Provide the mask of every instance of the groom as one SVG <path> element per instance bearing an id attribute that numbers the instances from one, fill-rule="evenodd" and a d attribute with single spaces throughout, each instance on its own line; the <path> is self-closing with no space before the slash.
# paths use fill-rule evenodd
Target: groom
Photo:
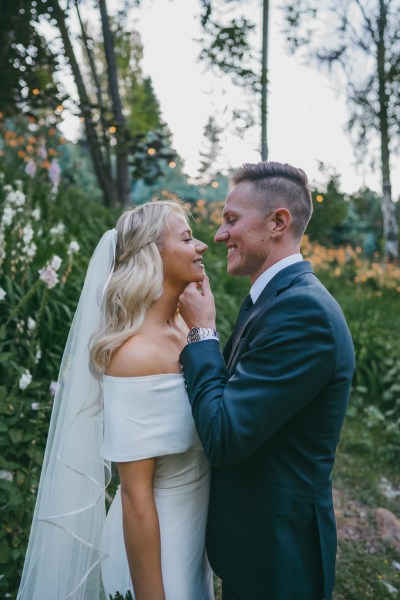
<path id="1" fill-rule="evenodd" d="M 223 212 L 223 220 L 214 241 L 227 244 L 228 274 L 250 277 L 250 293 L 243 303 L 234 331 L 222 355 L 215 330 L 215 311 L 213 298 L 206 278 L 201 293 L 191 283 L 182 297 L 181 312 L 191 331 L 180 359 L 197 429 L 206 454 L 213 466 L 207 535 L 207 551 L 212 568 L 222 580 L 223 600 L 331 600 L 335 575 L 336 531 L 331 488 L 331 471 L 348 400 L 354 365 L 352 341 L 341 309 L 314 274 L 311 265 L 300 255 L 300 242 L 312 212 L 312 202 L 305 172 L 286 164 L 267 162 L 244 165 L 234 172 Z"/>

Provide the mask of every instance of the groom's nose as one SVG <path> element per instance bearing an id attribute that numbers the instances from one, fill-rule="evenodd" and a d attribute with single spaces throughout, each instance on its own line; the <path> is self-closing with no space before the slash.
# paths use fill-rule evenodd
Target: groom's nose
<path id="1" fill-rule="evenodd" d="M 215 242 L 218 243 L 224 242 L 228 240 L 230 236 L 229 231 L 226 229 L 224 224 L 222 224 L 215 234 L 214 239 Z"/>

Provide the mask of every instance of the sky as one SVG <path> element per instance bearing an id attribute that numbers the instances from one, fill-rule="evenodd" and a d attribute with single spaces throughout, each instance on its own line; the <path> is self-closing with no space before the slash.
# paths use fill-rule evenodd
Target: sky
<path id="1" fill-rule="evenodd" d="M 172 132 L 172 141 L 175 149 L 184 160 L 184 171 L 194 177 L 199 166 L 199 152 L 204 146 L 204 128 L 210 115 L 214 115 L 224 128 L 221 138 L 221 165 L 234 168 L 244 162 L 259 162 L 259 126 L 254 127 L 237 135 L 232 134 L 228 111 L 224 112 L 225 107 L 246 108 L 252 102 L 257 109 L 260 98 L 255 94 L 246 96 L 225 77 L 218 76 L 197 59 L 202 46 L 194 40 L 202 37 L 199 20 L 199 0 L 142 0 L 142 7 L 133 11 L 131 25 L 140 32 L 144 48 L 143 67 L 144 74 L 150 76 L 161 106 L 162 116 Z M 340 175 L 341 189 L 350 194 L 365 185 L 380 191 L 380 173 L 373 173 L 369 165 L 360 165 L 356 160 L 345 126 L 348 115 L 344 93 L 337 81 L 315 67 L 302 64 L 300 57 L 289 55 L 282 32 L 283 17 L 279 7 L 281 0 L 271 0 L 270 7 L 268 142 L 270 160 L 288 162 L 305 170 L 314 186 L 323 185 L 327 178 L 319 169 L 320 162 Z M 261 0 L 245 0 L 245 15 L 257 24 L 261 23 Z M 393 171 L 393 190 L 395 199 L 400 195 L 400 161 Z M 68 118 L 64 126 L 65 136 L 73 138 L 76 125 Z M 261 48 L 261 34 L 259 29 L 255 33 L 255 43 Z M 108 0 L 109 12 L 113 10 L 119 0 Z"/>

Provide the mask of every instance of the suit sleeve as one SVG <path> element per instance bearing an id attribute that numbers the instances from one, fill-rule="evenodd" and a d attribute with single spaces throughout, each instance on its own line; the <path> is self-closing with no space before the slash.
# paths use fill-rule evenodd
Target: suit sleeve
<path id="1" fill-rule="evenodd" d="M 268 312 L 253 320 L 246 335 L 239 343 L 240 358 L 233 373 L 229 375 L 218 342 L 210 340 L 188 345 L 183 350 L 180 358 L 194 418 L 199 436 L 208 459 L 215 467 L 225 467 L 243 462 L 321 391 L 329 381 L 336 361 L 336 347 L 334 331 L 329 316 L 320 303 L 306 295 L 295 298 L 291 295 L 276 302 Z"/>

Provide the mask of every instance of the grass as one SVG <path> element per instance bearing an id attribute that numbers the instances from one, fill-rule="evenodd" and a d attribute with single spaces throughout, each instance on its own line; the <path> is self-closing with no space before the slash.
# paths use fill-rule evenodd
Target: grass
<path id="1" fill-rule="evenodd" d="M 375 517 L 375 510 L 379 507 L 384 507 L 400 517 L 400 497 L 389 499 L 380 491 L 383 478 L 388 481 L 397 490 L 400 486 L 400 473 L 391 453 L 386 456 L 385 449 L 387 441 L 378 429 L 368 430 L 359 416 L 347 417 L 338 451 L 334 474 L 334 487 L 342 499 L 342 506 L 337 515 L 338 521 L 339 541 L 337 571 L 334 600 L 362 600 L 366 599 L 381 600 L 400 597 L 400 572 L 394 568 L 393 563 L 400 563 L 399 550 L 385 543 L 379 534 Z M 391 587 L 398 591 L 390 592 Z"/>

